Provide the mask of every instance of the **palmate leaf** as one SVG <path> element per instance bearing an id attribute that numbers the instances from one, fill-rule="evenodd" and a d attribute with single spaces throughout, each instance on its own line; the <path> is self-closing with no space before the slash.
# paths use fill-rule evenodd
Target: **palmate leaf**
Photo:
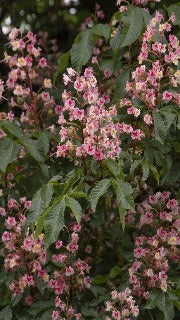
<path id="1" fill-rule="evenodd" d="M 176 116 L 174 113 L 167 111 L 161 111 L 161 113 L 154 112 L 153 115 L 155 131 L 155 136 L 156 140 L 157 140 L 162 144 L 164 144 L 164 141 L 165 137 L 168 133 L 172 124 L 174 123 Z"/>
<path id="2" fill-rule="evenodd" d="M 111 159 L 106 159 L 104 162 L 105 165 L 114 176 L 117 177 L 120 171 L 120 169 L 117 162 L 115 160 Z"/>
<path id="3" fill-rule="evenodd" d="M 1 127 L 11 134 L 15 137 L 17 137 L 17 138 L 22 136 L 23 134 L 21 127 L 17 124 L 13 122 L 6 121 L 2 121 L 0 124 L 0 128 Z"/>
<path id="4" fill-rule="evenodd" d="M 135 210 L 134 205 L 134 200 L 132 195 L 133 191 L 133 190 L 130 184 L 126 182 L 120 181 L 118 178 L 117 180 L 113 179 L 112 182 L 116 195 L 116 199 L 118 204 L 120 219 L 122 225 L 123 231 L 125 227 L 125 218 L 126 210 L 129 209 L 133 211 Z"/>
<path id="5" fill-rule="evenodd" d="M 58 73 L 62 72 L 63 71 L 67 68 L 70 57 L 70 53 L 68 50 L 68 52 L 61 54 L 58 60 Z"/>
<path id="6" fill-rule="evenodd" d="M 110 185 L 110 180 L 108 179 L 104 179 L 100 181 L 99 181 L 92 190 L 89 196 L 89 198 L 92 210 L 95 212 L 98 201 L 106 192 Z"/>
<path id="7" fill-rule="evenodd" d="M 93 45 L 94 47 L 93 38 L 93 34 L 92 30 L 88 29 L 89 30 L 83 31 L 80 35 L 80 41 L 76 43 L 73 44 L 71 51 L 71 62 L 74 68 L 79 71 L 81 70 L 82 66 L 86 64 L 89 60 L 90 59 L 93 52 Z"/>
<path id="8" fill-rule="evenodd" d="M 37 316 L 38 314 L 46 309 L 50 309 L 48 308 L 53 307 L 53 300 L 49 299 L 50 300 L 44 300 L 46 299 L 42 300 L 41 300 L 33 303 L 29 309 L 28 312 L 31 316 Z"/>
<path id="9" fill-rule="evenodd" d="M 82 209 L 78 201 L 73 198 L 69 196 L 67 196 L 66 199 L 66 206 L 70 208 L 74 216 L 78 223 L 80 223 L 82 214 Z"/>
<path id="10" fill-rule="evenodd" d="M 121 34 L 122 30 L 120 24 L 115 35 L 110 41 L 110 45 L 111 45 L 113 51 L 118 50 L 116 49 L 120 48 L 121 40 Z"/>
<path id="11" fill-rule="evenodd" d="M 7 138 L 3 138 L 5 139 L 0 140 L 0 170 L 5 173 L 8 165 L 14 161 L 15 160 L 20 149 L 20 145 L 16 143 L 17 142 L 11 140 Z"/>
<path id="12" fill-rule="evenodd" d="M 31 206 L 30 209 L 30 213 L 27 218 L 25 224 L 25 226 L 28 226 L 36 221 L 47 207 L 48 207 L 51 201 L 53 193 L 53 186 L 51 183 L 47 183 L 49 184 L 45 185 L 36 192 L 32 200 Z"/>
<path id="13" fill-rule="evenodd" d="M 18 140 L 17 140 L 20 144 L 24 146 L 25 150 L 37 161 L 40 162 L 44 162 L 45 158 L 44 157 L 40 151 L 40 147 L 41 147 L 38 141 L 37 140 L 33 140 L 27 137 L 23 136 L 23 137 L 18 138 Z"/>
<path id="14" fill-rule="evenodd" d="M 110 26 L 108 24 L 104 24 L 98 23 L 100 24 L 94 25 L 94 27 L 92 29 L 93 33 L 101 37 L 104 37 L 106 41 L 109 39 L 111 30 Z"/>
<path id="15" fill-rule="evenodd" d="M 129 81 L 130 77 L 130 71 L 129 66 L 125 66 L 121 71 L 119 75 L 116 79 L 115 86 L 115 91 L 113 99 L 116 101 L 118 99 L 123 98 L 126 94 L 125 88 L 126 86 L 127 81 Z"/>
<path id="16" fill-rule="evenodd" d="M 140 8 L 131 6 L 127 11 L 125 17 L 123 17 L 124 26 L 123 31 L 121 37 L 121 47 L 129 46 L 130 45 L 137 40 L 139 36 L 142 31 L 143 25 L 143 16 L 142 11 Z"/>
<path id="17" fill-rule="evenodd" d="M 173 303 L 170 299 L 167 293 L 163 293 L 162 291 L 157 289 L 157 290 L 152 291 L 147 302 L 145 306 L 145 309 L 155 309 L 156 307 L 162 312 L 164 316 L 164 320 L 173 320 L 174 318 L 174 308 Z"/>
<path id="18" fill-rule="evenodd" d="M 166 129 L 162 118 L 159 113 L 155 113 L 154 111 L 153 117 L 155 130 L 155 136 L 156 140 L 157 140 L 162 144 L 164 144 L 164 137 L 166 133 Z"/>
<path id="19" fill-rule="evenodd" d="M 46 217 L 44 221 L 45 235 L 45 242 L 46 246 L 48 246 L 52 243 L 56 241 L 58 238 L 59 232 L 63 229 L 64 225 L 64 214 L 66 205 L 65 198 L 64 196 L 59 202 L 50 207 L 46 215 Z"/>
<path id="20" fill-rule="evenodd" d="M 38 140 L 39 146 L 39 150 L 43 152 L 46 155 L 48 153 L 49 149 L 49 136 L 47 132 L 41 132 L 40 131 Z"/>
<path id="21" fill-rule="evenodd" d="M 159 309 L 160 310 L 163 312 L 164 316 L 164 320 L 173 320 L 174 318 L 174 308 L 173 303 L 166 294 L 162 294 L 156 301 L 156 305 Z"/>
<path id="22" fill-rule="evenodd" d="M 143 177 L 142 177 L 145 182 L 149 176 L 150 169 L 150 165 L 148 161 L 144 159 L 143 158 L 142 164 L 141 162 L 142 166 Z"/>

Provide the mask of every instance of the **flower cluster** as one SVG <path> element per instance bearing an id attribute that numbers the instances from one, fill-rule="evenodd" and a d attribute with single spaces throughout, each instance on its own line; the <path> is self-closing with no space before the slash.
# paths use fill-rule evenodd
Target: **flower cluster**
<path id="1" fill-rule="evenodd" d="M 56 310 L 53 311 L 52 318 L 53 320 L 64 319 L 74 319 L 78 320 L 81 318 L 81 314 L 76 312 L 75 311 L 70 304 L 72 299 L 74 295 L 77 290 L 81 292 L 85 290 L 86 288 L 90 288 L 91 284 L 91 280 L 88 275 L 90 267 L 85 261 L 78 258 L 78 260 L 76 256 L 78 249 L 79 233 L 81 229 L 81 226 L 77 224 L 73 224 L 73 231 L 70 236 L 70 239 L 67 245 L 63 245 L 63 242 L 59 240 L 55 243 L 55 247 L 58 252 L 57 254 L 52 255 L 52 262 L 59 266 L 59 271 L 55 270 L 48 283 L 48 287 L 54 292 L 55 296 L 55 302 Z"/>
<path id="2" fill-rule="evenodd" d="M 71 306 L 71 302 L 77 290 L 81 292 L 90 287 L 91 283 L 91 279 L 88 275 L 90 267 L 86 261 L 77 257 L 79 236 L 78 234 L 81 230 L 81 226 L 75 222 L 71 226 L 71 232 L 68 232 L 70 238 L 66 245 L 59 239 L 55 244 L 56 254 L 52 254 L 44 248 L 44 234 L 40 234 L 37 239 L 29 230 L 26 234 L 24 238 L 22 234 L 22 228 L 26 218 L 31 202 L 24 197 L 18 201 L 12 198 L 8 201 L 7 209 L 0 207 L 0 215 L 4 221 L 2 236 L 1 250 L 1 254 L 4 260 L 4 267 L 5 271 L 14 275 L 13 280 L 9 286 L 13 296 L 23 296 L 26 305 L 29 306 L 38 298 L 38 293 L 37 286 L 41 284 L 48 290 L 50 294 L 54 293 L 55 297 L 55 304 L 56 310 L 53 311 L 52 318 L 54 320 L 65 318 L 77 320 L 81 318 L 81 314 L 76 312 Z M 90 252 L 90 248 L 86 248 L 86 252 Z"/>
<path id="3" fill-rule="evenodd" d="M 49 116 L 55 104 L 54 98 L 50 95 L 49 90 L 52 86 L 51 80 L 41 76 L 41 72 L 45 72 L 47 70 L 48 66 L 46 58 L 40 56 L 41 50 L 37 45 L 36 37 L 32 32 L 28 32 L 26 36 L 22 36 L 20 29 L 14 28 L 9 35 L 9 46 L 13 54 L 9 55 L 6 51 L 4 54 L 4 58 L 3 62 L 8 65 L 10 71 L 9 71 L 7 80 L 4 84 L 0 79 L 0 100 L 3 99 L 7 100 L 10 110 L 6 117 L 9 121 L 13 121 L 14 115 L 13 109 L 20 109 L 21 111 L 20 121 L 23 123 L 28 123 L 32 126 L 36 125 L 43 126 L 42 121 L 42 117 L 45 111 Z"/>
<path id="4" fill-rule="evenodd" d="M 180 227 L 180 222 L 178 209 L 178 202 L 174 199 L 170 199 L 170 192 L 158 192 L 154 195 L 148 197 L 150 198 L 137 207 L 140 214 L 140 218 L 137 226 L 140 231 L 140 236 L 135 238 L 135 243 L 134 256 L 135 260 L 129 271 L 130 276 L 129 280 L 133 287 L 133 293 L 138 296 L 144 299 L 148 298 L 150 289 L 151 291 L 153 287 L 159 288 L 165 292 L 167 291 L 168 279 L 167 273 L 170 268 L 170 263 L 176 264 L 180 258 L 180 253 L 178 250 L 178 245 L 180 245 L 180 239 L 179 235 Z"/>
<path id="5" fill-rule="evenodd" d="M 179 41 L 176 36 L 170 33 L 172 28 L 171 24 L 175 19 L 174 13 L 166 23 L 161 13 L 157 12 L 156 13 L 155 17 L 151 20 L 143 37 L 141 51 L 138 58 L 139 64 L 135 71 L 132 74 L 132 81 L 126 83 L 126 90 L 133 101 L 138 99 L 140 105 L 145 106 L 147 112 L 144 117 L 144 121 L 147 125 L 151 125 L 153 123 L 151 114 L 153 110 L 157 111 L 161 107 L 171 101 L 175 106 L 180 104 L 180 96 L 176 89 L 180 81 L 179 71 L 177 71 L 177 67 L 180 53 Z M 126 109 L 136 117 L 138 116 L 138 110 L 134 108 L 132 102 L 128 101 L 126 105 L 131 108 Z"/>
<path id="6" fill-rule="evenodd" d="M 92 68 L 86 68 L 83 75 L 79 75 L 74 69 L 69 68 L 64 76 L 64 83 L 68 88 L 72 88 L 72 90 L 64 91 L 62 95 L 64 106 L 55 109 L 59 116 L 58 122 L 61 126 L 60 133 L 60 143 L 57 149 L 57 156 L 60 157 L 74 156 L 78 158 L 93 156 L 93 160 L 102 160 L 106 158 L 115 158 L 121 153 L 120 142 L 120 134 L 125 133 L 130 134 L 133 140 L 140 140 L 144 134 L 139 130 L 133 130 L 132 126 L 124 123 L 115 123 L 115 118 L 117 114 L 116 106 L 108 106 L 110 99 L 108 95 L 104 94 L 101 97 L 97 84 L 97 80 L 94 75 Z M 73 94 L 73 90 L 75 90 L 75 94 Z"/>
<path id="7" fill-rule="evenodd" d="M 139 313 L 139 309 L 137 305 L 136 305 L 132 295 L 131 294 L 131 290 L 127 287 L 123 292 L 119 292 L 119 293 L 115 290 L 111 292 L 112 300 L 113 301 L 107 301 L 106 304 L 106 312 L 112 317 L 107 316 L 106 319 L 107 320 L 113 319 L 118 320 L 130 320 L 132 316 L 133 317 L 137 318 Z"/>
<path id="8" fill-rule="evenodd" d="M 0 215 L 5 218 L 4 225 L 5 229 L 2 234 L 2 249 L 1 253 L 4 258 L 4 267 L 7 272 L 11 272 L 14 274 L 20 274 L 9 286 L 14 296 L 22 294 L 26 291 L 31 292 L 31 288 L 34 288 L 38 281 L 42 280 L 46 282 L 48 281 L 48 276 L 47 271 L 43 270 L 42 265 L 45 264 L 46 260 L 47 253 L 43 246 L 43 242 L 44 236 L 40 235 L 36 240 L 33 235 L 34 234 L 27 233 L 23 240 L 22 233 L 22 225 L 26 220 L 26 216 L 32 201 L 28 201 L 25 197 L 20 199 L 19 204 L 15 199 L 11 198 L 8 202 L 7 209 L 0 207 Z M 29 304 L 33 297 L 27 296 L 28 305 Z"/>

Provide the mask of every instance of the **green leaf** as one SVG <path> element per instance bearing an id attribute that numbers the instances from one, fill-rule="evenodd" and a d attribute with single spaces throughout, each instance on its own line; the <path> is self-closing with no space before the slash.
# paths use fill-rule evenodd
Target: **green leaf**
<path id="1" fill-rule="evenodd" d="M 97 319 L 98 313 L 99 312 L 94 309 L 96 308 L 92 308 L 88 307 L 87 309 L 87 306 L 83 306 L 82 305 L 81 310 L 82 315 L 89 318 L 90 317 L 94 319 Z"/>
<path id="2" fill-rule="evenodd" d="M 113 70 L 114 60 L 112 59 L 103 59 L 100 63 L 100 67 L 103 72 L 107 69 L 113 74 Z"/>
<path id="3" fill-rule="evenodd" d="M 157 170 L 154 166 L 149 167 L 151 168 L 152 173 L 153 173 L 156 180 L 159 185 L 159 178 L 160 180 L 159 175 L 159 174 Z"/>
<path id="4" fill-rule="evenodd" d="M 78 201 L 73 198 L 69 196 L 67 196 L 66 199 L 66 206 L 70 208 L 74 216 L 78 223 L 80 223 L 82 214 L 82 209 Z"/>
<path id="5" fill-rule="evenodd" d="M 11 320 L 12 318 L 12 310 L 10 306 L 7 306 L 0 311 L 0 320 Z"/>
<path id="6" fill-rule="evenodd" d="M 68 175 L 67 179 L 65 183 L 63 193 L 65 194 L 80 180 L 81 176 L 81 170 L 73 170 L 69 172 Z"/>
<path id="7" fill-rule="evenodd" d="M 104 163 L 111 173 L 116 177 L 117 177 L 120 171 L 120 169 L 116 161 L 112 159 L 106 159 L 104 162 Z"/>
<path id="8" fill-rule="evenodd" d="M 143 9 L 141 9 L 144 21 L 146 25 L 149 25 L 149 23 L 152 18 L 152 16 L 148 13 L 150 12 L 148 12 L 142 8 Z"/>
<path id="9" fill-rule="evenodd" d="M 58 60 L 58 71 L 59 73 L 63 71 L 67 68 L 70 57 L 70 51 L 67 52 L 62 54 L 61 54 Z"/>
<path id="10" fill-rule="evenodd" d="M 40 146 L 37 140 L 33 140 L 29 138 L 24 136 L 25 137 L 18 138 L 18 142 L 23 145 L 26 150 L 35 160 L 39 162 L 43 162 L 44 160 L 44 156 L 40 153 L 39 149 L 40 151 Z"/>
<path id="11" fill-rule="evenodd" d="M 74 43 L 71 50 L 71 62 L 73 66 L 75 69 L 80 71 L 83 65 L 84 65 L 88 62 L 91 57 L 92 56 L 94 43 L 93 42 L 93 34 L 92 30 L 88 29 L 80 34 L 80 40 L 78 43 Z"/>
<path id="12" fill-rule="evenodd" d="M 40 150 L 45 154 L 47 154 L 49 150 L 49 137 L 47 132 L 40 132 L 38 140 L 39 146 L 39 150 Z"/>
<path id="13" fill-rule="evenodd" d="M 42 213 L 37 222 L 35 232 L 35 236 L 38 237 L 38 235 L 42 232 L 44 225 L 44 221 L 46 217 L 51 209 L 52 207 L 53 209 L 55 205 L 59 203 L 62 198 L 62 195 L 61 195 L 57 197 L 49 207 L 45 208 L 45 209 Z"/>
<path id="14" fill-rule="evenodd" d="M 164 111 L 164 110 L 160 112 L 162 113 L 158 113 L 154 112 L 153 115 L 155 130 L 155 136 L 158 141 L 162 144 L 164 144 L 164 139 L 165 137 L 168 133 L 172 124 L 175 122 L 176 115 L 173 113 L 168 111 Z"/>
<path id="15" fill-rule="evenodd" d="M 0 124 L 1 127 L 6 130 L 15 137 L 17 137 L 17 138 L 22 136 L 23 135 L 22 130 L 20 126 L 13 122 L 6 121 L 2 121 Z"/>
<path id="16" fill-rule="evenodd" d="M 114 180 L 114 184 L 117 197 L 117 201 L 120 203 L 121 203 L 122 208 L 127 209 L 134 210 L 134 201 L 132 196 L 133 190 L 130 184 L 126 182 L 123 182 L 119 180 Z"/>
<path id="17" fill-rule="evenodd" d="M 99 181 L 92 190 L 89 196 L 89 198 L 92 210 L 95 212 L 98 201 L 105 193 L 109 187 L 110 185 L 110 180 L 108 179 L 104 179 L 100 181 Z"/>
<path id="18" fill-rule="evenodd" d="M 164 144 L 164 138 L 166 134 L 166 130 L 163 119 L 162 118 L 160 114 L 155 112 L 154 111 L 153 115 L 155 131 L 155 136 L 156 140 L 157 140 L 162 144 Z"/>
<path id="19" fill-rule="evenodd" d="M 0 140 L 0 170 L 5 173 L 8 165 L 14 161 L 15 160 L 20 149 L 20 145 L 13 141 L 7 138 L 5 138 Z"/>
<path id="20" fill-rule="evenodd" d="M 110 38 L 111 29 L 109 25 L 107 24 L 103 24 L 99 23 L 99 24 L 93 26 L 92 30 L 94 34 L 95 34 L 101 37 L 104 37 L 106 41 Z"/>
<path id="21" fill-rule="evenodd" d="M 108 277 L 112 279 L 116 278 L 121 272 L 121 270 L 119 266 L 114 266 L 111 270 Z"/>
<path id="22" fill-rule="evenodd" d="M 113 51 L 117 50 L 120 46 L 121 42 L 121 31 L 122 33 L 121 28 L 121 26 L 119 26 L 117 31 L 115 35 L 114 35 L 110 41 L 110 45 L 111 45 Z"/>
<path id="23" fill-rule="evenodd" d="M 156 305 L 159 309 L 161 311 L 164 313 L 164 320 L 173 320 L 174 318 L 174 310 L 173 303 L 169 298 L 167 295 L 163 294 L 160 296 L 158 296 L 158 298 L 155 303 L 156 303 Z"/>
<path id="24" fill-rule="evenodd" d="M 135 170 L 137 169 L 140 164 L 142 160 L 135 160 L 132 164 L 130 170 L 130 174 L 133 175 L 134 175 Z"/>
<path id="25" fill-rule="evenodd" d="M 125 221 L 126 209 L 123 208 L 119 202 L 118 208 L 119 206 L 119 211 L 120 223 L 121 221 L 123 232 L 125 228 Z"/>
<path id="26" fill-rule="evenodd" d="M 143 178 L 144 181 L 146 181 L 149 176 L 150 166 L 148 161 L 144 159 L 143 158 L 142 164 Z"/>
<path id="27" fill-rule="evenodd" d="M 107 277 L 100 274 L 98 274 L 93 280 L 93 284 L 98 284 L 96 285 L 107 283 Z"/>
<path id="28" fill-rule="evenodd" d="M 165 111 L 161 111 L 161 113 L 164 117 L 164 123 L 166 130 L 166 132 L 167 134 L 171 126 L 175 121 L 176 116 L 173 112 Z"/>
<path id="29" fill-rule="evenodd" d="M 68 195 L 74 198 L 85 198 L 86 199 L 87 198 L 87 194 L 81 191 L 74 191 L 68 194 Z"/>
<path id="30" fill-rule="evenodd" d="M 65 199 L 63 196 L 62 200 L 61 200 L 53 206 L 50 207 L 47 213 L 46 217 L 44 221 L 45 235 L 45 242 L 46 246 L 48 246 L 57 240 L 59 235 L 59 232 L 63 229 L 64 225 L 64 215 L 66 203 L 65 204 Z"/>
<path id="31" fill-rule="evenodd" d="M 133 191 L 133 190 L 130 184 L 126 182 L 123 182 L 119 180 L 113 180 L 112 182 L 116 195 L 116 199 L 118 203 L 119 212 L 120 216 L 120 222 L 121 220 L 123 231 L 125 227 L 125 218 L 126 210 L 129 209 L 133 211 L 135 210 L 134 205 L 134 200 L 132 195 Z"/>
<path id="32" fill-rule="evenodd" d="M 130 6 L 126 13 L 126 17 L 122 17 L 124 18 L 122 19 L 124 23 L 123 31 L 121 37 L 121 47 L 129 46 L 137 40 L 142 30 L 143 26 L 143 18 L 142 11 L 139 7 Z"/>
<path id="33" fill-rule="evenodd" d="M 33 316 L 37 316 L 38 314 L 44 310 L 49 308 L 53 306 L 53 300 L 49 300 L 51 299 L 47 300 L 41 300 L 37 302 L 34 302 L 30 307 L 28 311 L 29 314 Z"/>
<path id="34" fill-rule="evenodd" d="M 54 73 L 53 80 L 53 84 L 55 85 L 57 79 L 60 73 L 64 71 L 68 66 L 69 61 L 70 57 L 70 51 L 67 52 L 62 54 L 61 54 L 58 60 L 58 68 L 56 72 Z"/>
<path id="35" fill-rule="evenodd" d="M 173 142 L 172 144 L 174 148 L 177 153 L 180 153 L 180 143 L 178 142 Z"/>
<path id="36" fill-rule="evenodd" d="M 115 86 L 115 92 L 113 98 L 115 100 L 122 98 L 126 95 L 126 93 L 125 89 L 127 81 L 129 81 L 130 77 L 129 67 L 127 66 L 125 66 L 121 71 L 119 75 L 116 79 Z"/>
<path id="37" fill-rule="evenodd" d="M 174 318 L 174 311 L 173 302 L 169 299 L 168 295 L 164 293 L 160 290 L 156 290 L 153 292 L 151 292 L 150 296 L 146 304 L 145 309 L 154 309 L 157 307 L 164 315 L 164 320 L 173 320 Z"/>
<path id="38" fill-rule="evenodd" d="M 180 301 L 174 301 L 174 304 L 178 310 L 179 312 L 180 310 Z"/>
<path id="39" fill-rule="evenodd" d="M 51 201 L 53 193 L 53 186 L 51 183 L 47 183 L 49 184 L 45 185 L 36 192 L 32 200 L 31 206 L 30 209 L 30 214 L 29 214 L 25 223 L 25 226 L 28 226 L 36 221 L 47 207 L 48 207 Z"/>

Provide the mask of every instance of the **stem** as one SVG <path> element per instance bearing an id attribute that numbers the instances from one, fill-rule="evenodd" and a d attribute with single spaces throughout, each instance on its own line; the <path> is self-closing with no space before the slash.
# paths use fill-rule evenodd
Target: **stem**
<path id="1" fill-rule="evenodd" d="M 83 157 L 83 161 L 84 173 L 85 177 L 87 174 L 87 170 L 86 159 L 87 158 Z"/>
<path id="2" fill-rule="evenodd" d="M 84 155 L 83 157 L 83 161 L 84 173 L 85 177 L 87 174 L 87 170 L 86 159 Z M 83 126 L 83 125 L 82 121 L 81 123 L 81 136 L 82 134 L 81 144 L 85 143 L 84 142 Z"/>

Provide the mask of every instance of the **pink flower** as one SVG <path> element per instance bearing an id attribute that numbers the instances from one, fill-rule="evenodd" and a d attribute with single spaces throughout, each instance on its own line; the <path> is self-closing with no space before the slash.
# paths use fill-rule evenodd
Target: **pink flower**
<path id="1" fill-rule="evenodd" d="M 84 278 L 83 282 L 85 287 L 89 289 L 91 285 L 91 280 L 89 276 L 88 276 Z"/>
<path id="2" fill-rule="evenodd" d="M 166 207 L 169 209 L 174 210 L 172 209 L 177 209 L 178 205 L 178 204 L 177 200 L 173 199 L 170 199 L 167 204 Z"/>
<path id="3" fill-rule="evenodd" d="M 0 215 L 2 216 L 6 216 L 6 210 L 2 207 L 0 207 Z"/>
<path id="4" fill-rule="evenodd" d="M 167 91 L 164 91 L 163 96 L 163 100 L 169 101 L 172 100 L 173 97 L 171 93 Z"/>
<path id="5" fill-rule="evenodd" d="M 33 277 L 28 275 L 27 273 L 23 278 L 28 286 L 34 286 L 35 282 L 34 284 L 34 280 Z"/>
<path id="6" fill-rule="evenodd" d="M 5 242 L 9 241 L 10 239 L 11 233 L 10 233 L 6 231 L 4 231 L 2 235 L 2 241 Z"/>
<path id="7" fill-rule="evenodd" d="M 59 314 L 60 316 L 59 311 L 53 311 L 52 316 L 52 320 L 58 320 L 59 318 Z"/>
<path id="8" fill-rule="evenodd" d="M 42 92 L 41 95 L 42 99 L 46 102 L 50 100 L 50 96 L 48 92 Z"/>
<path id="9" fill-rule="evenodd" d="M 8 217 L 5 222 L 6 225 L 8 229 L 10 229 L 16 226 L 16 221 L 14 217 Z"/>
<path id="10" fill-rule="evenodd" d="M 76 232 L 80 232 L 81 230 L 81 225 L 76 223 L 76 224 L 73 225 L 73 231 Z"/>
<path id="11" fill-rule="evenodd" d="M 116 310 L 115 309 L 112 313 L 112 315 L 113 319 L 120 320 L 121 319 L 120 312 Z"/>
<path id="12" fill-rule="evenodd" d="M 105 79 L 106 78 L 110 78 L 112 74 L 109 69 L 105 69 L 104 72 Z"/>
<path id="13" fill-rule="evenodd" d="M 156 204 L 157 203 L 157 199 L 156 195 L 151 195 L 153 196 L 149 196 L 149 202 L 152 204 Z"/>
<path id="14" fill-rule="evenodd" d="M 28 295 L 30 296 L 27 296 L 25 300 L 26 304 L 30 306 L 31 305 L 32 305 L 33 300 L 32 296 Z"/>
<path id="15" fill-rule="evenodd" d="M 143 116 L 145 117 L 143 118 L 145 123 L 148 125 L 149 125 L 153 124 L 153 120 L 151 115 L 147 114 Z"/>
<path id="16" fill-rule="evenodd" d="M 66 272 L 65 273 L 67 277 L 69 277 L 73 275 L 74 274 L 74 270 L 71 266 L 67 267 L 69 266 L 66 267 Z"/>
<path id="17" fill-rule="evenodd" d="M 43 58 L 40 58 L 39 62 L 39 66 L 42 68 L 47 67 L 47 62 L 46 58 L 42 57 Z"/>
<path id="18" fill-rule="evenodd" d="M 55 244 L 56 249 L 60 249 L 61 248 L 63 244 L 61 240 L 58 240 Z"/>
<path id="19" fill-rule="evenodd" d="M 98 10 L 97 13 L 98 18 L 103 19 L 104 19 L 105 15 L 103 11 L 104 10 Z"/>
<path id="20" fill-rule="evenodd" d="M 137 247 L 139 248 L 134 249 L 134 255 L 136 258 L 140 258 L 145 254 L 145 250 L 141 247 Z"/>

